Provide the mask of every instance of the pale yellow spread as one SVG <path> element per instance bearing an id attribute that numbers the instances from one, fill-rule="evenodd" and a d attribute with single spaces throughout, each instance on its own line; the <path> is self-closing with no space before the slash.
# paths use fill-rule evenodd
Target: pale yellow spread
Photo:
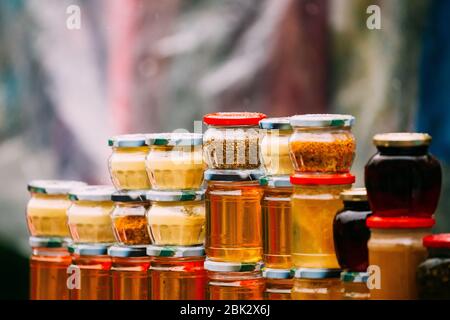
<path id="1" fill-rule="evenodd" d="M 289 142 L 290 132 L 274 134 L 269 133 L 265 135 L 261 141 L 261 153 L 264 167 L 268 175 L 291 175 L 294 171 L 293 163 L 292 163 L 289 152 Z"/>
<path id="2" fill-rule="evenodd" d="M 145 163 L 145 159 L 148 153 L 149 149 L 148 147 L 130 147 L 126 148 L 114 148 L 114 151 L 109 161 L 109 167 L 112 180 L 115 187 L 121 190 L 137 190 L 148 189 L 150 188 L 150 184 L 146 170 Z"/>

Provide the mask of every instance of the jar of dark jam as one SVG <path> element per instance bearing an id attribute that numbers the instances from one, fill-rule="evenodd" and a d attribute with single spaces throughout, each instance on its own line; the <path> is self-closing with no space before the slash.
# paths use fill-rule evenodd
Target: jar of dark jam
<path id="1" fill-rule="evenodd" d="M 369 200 L 374 216 L 397 217 L 401 216 L 416 217 L 432 217 L 437 207 L 441 189 L 442 171 L 439 161 L 427 152 L 432 139 L 428 134 L 414 133 L 389 133 L 376 135 L 373 142 L 379 151 L 369 161 L 365 169 L 365 182 Z"/>
<path id="2" fill-rule="evenodd" d="M 424 237 L 423 244 L 428 250 L 428 259 L 419 266 L 417 272 L 417 276 L 418 294 L 420 299 L 431 300 L 450 300 L 450 234 L 440 234 L 438 235 L 432 235 Z"/>
<path id="3" fill-rule="evenodd" d="M 366 219 L 371 213 L 370 207 L 367 198 L 367 194 L 365 188 L 355 188 L 341 193 L 340 197 L 344 203 L 344 209 L 338 212 L 334 219 L 333 227 L 334 243 L 337 257 L 339 264 L 342 269 L 354 272 L 365 272 L 368 267 L 368 249 L 367 244 L 370 238 L 370 231 L 366 224 Z"/>

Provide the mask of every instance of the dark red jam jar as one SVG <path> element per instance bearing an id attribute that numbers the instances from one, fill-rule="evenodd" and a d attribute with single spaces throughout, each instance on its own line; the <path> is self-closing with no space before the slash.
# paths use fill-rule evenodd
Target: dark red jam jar
<path id="1" fill-rule="evenodd" d="M 431 138 L 428 134 L 412 133 L 388 133 L 374 136 L 374 143 L 379 151 L 369 161 L 365 168 L 365 181 L 370 205 L 374 216 L 395 217 L 432 217 L 437 207 L 441 189 L 442 171 L 439 161 L 428 152 Z"/>
<path id="2" fill-rule="evenodd" d="M 367 198 L 366 190 L 363 188 L 355 188 L 341 193 L 341 198 L 344 203 L 344 208 L 338 212 L 334 219 L 333 228 L 334 242 L 336 254 L 340 267 L 344 270 L 354 272 L 366 272 L 368 265 L 368 249 L 367 244 L 370 237 L 370 231 L 366 224 L 367 217 L 371 215 L 371 210 Z"/>

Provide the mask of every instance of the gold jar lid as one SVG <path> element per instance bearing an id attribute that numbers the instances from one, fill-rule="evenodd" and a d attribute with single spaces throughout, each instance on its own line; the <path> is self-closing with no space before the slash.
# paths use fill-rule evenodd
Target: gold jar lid
<path id="1" fill-rule="evenodd" d="M 411 133 L 406 132 L 402 133 L 390 133 L 378 134 L 374 136 L 373 141 L 376 147 L 413 147 L 426 146 L 430 145 L 432 138 L 429 134 L 423 133 Z"/>
<path id="2" fill-rule="evenodd" d="M 341 200 L 345 201 L 360 202 L 368 201 L 366 189 L 364 188 L 354 188 L 345 191 L 340 194 L 340 196 Z"/>

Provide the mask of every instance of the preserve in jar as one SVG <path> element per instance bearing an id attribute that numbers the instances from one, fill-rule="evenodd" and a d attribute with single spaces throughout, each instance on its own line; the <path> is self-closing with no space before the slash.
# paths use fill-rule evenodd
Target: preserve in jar
<path id="1" fill-rule="evenodd" d="M 375 270 L 372 283 L 369 279 L 369 284 L 371 299 L 376 300 L 413 300 L 418 298 L 416 279 L 416 271 L 418 266 L 426 259 L 427 253 L 425 248 L 422 243 L 422 239 L 427 235 L 431 234 L 431 229 L 435 222 L 433 218 L 407 218 L 409 217 L 398 218 L 368 217 L 367 224 L 371 231 L 371 237 L 368 244 L 369 252 L 369 266 Z"/>
<path id="2" fill-rule="evenodd" d="M 149 135 L 146 142 L 149 146 L 150 150 L 146 159 L 146 166 L 152 189 L 159 190 L 201 189 L 203 181 L 203 175 L 206 165 L 203 160 L 202 145 L 203 139 L 201 134 L 185 133 L 160 133 Z"/>
<path id="3" fill-rule="evenodd" d="M 148 271 L 150 264 L 150 257 L 147 256 L 146 247 L 133 247 L 116 246 L 108 248 L 108 253 L 112 260 L 111 270 L 112 300 L 149 300 L 149 275 Z"/>
<path id="4" fill-rule="evenodd" d="M 300 268 L 295 271 L 294 283 L 291 296 L 292 300 L 342 300 L 342 288 L 340 278 L 341 269 L 316 269 Z"/>
<path id="5" fill-rule="evenodd" d="M 293 190 L 289 176 L 266 176 L 259 180 L 260 184 L 264 189 L 264 195 L 261 204 L 262 208 L 263 226 L 264 252 L 264 259 L 265 267 L 269 268 L 284 269 L 288 269 L 292 268 L 291 253 L 292 223 L 291 204 L 291 198 Z"/>
<path id="6" fill-rule="evenodd" d="M 367 244 L 370 237 L 370 231 L 366 224 L 366 220 L 371 214 L 370 207 L 367 198 L 367 194 L 365 188 L 356 188 L 341 193 L 340 197 L 344 203 L 344 208 L 338 212 L 334 220 L 333 228 L 335 251 L 341 269 L 356 272 L 365 272 L 368 267 L 368 249 Z"/>
<path id="7" fill-rule="evenodd" d="M 289 140 L 289 147 L 295 170 L 300 173 L 304 172 L 325 173 L 349 173 L 355 156 L 356 144 L 355 138 L 351 131 L 355 117 L 347 115 L 320 114 L 297 115 L 290 118 L 290 123 L 294 130 Z"/>
<path id="8" fill-rule="evenodd" d="M 267 175 L 290 175 L 294 172 L 294 168 L 291 159 L 289 151 L 289 139 L 293 131 L 288 118 L 268 118 L 260 121 L 259 125 L 264 134 L 260 142 L 260 147 L 263 166 Z"/>
<path id="9" fill-rule="evenodd" d="M 431 300 L 450 300 L 450 234 L 427 235 L 423 240 L 423 244 L 428 249 L 428 256 L 426 261 L 419 265 L 417 272 L 417 276 L 418 294 L 420 299 Z"/>
<path id="10" fill-rule="evenodd" d="M 205 268 L 208 272 L 208 300 L 264 300 L 265 281 L 261 274 L 262 263 L 242 263 L 218 262 L 207 260 L 205 263 Z"/>
<path id="11" fill-rule="evenodd" d="M 140 134 L 133 134 L 129 135 L 123 135 L 114 137 L 109 140 L 109 145 L 114 150 L 109 160 L 109 169 L 113 185 L 119 190 L 129 190 L 150 189 L 150 182 L 146 172 L 145 159 L 149 151 L 149 148 L 146 144 L 146 135 Z"/>
<path id="12" fill-rule="evenodd" d="M 151 243 L 147 222 L 146 213 L 150 206 L 150 202 L 146 198 L 146 191 L 130 191 L 126 192 L 122 192 L 114 193 L 111 198 L 114 203 L 114 208 L 111 214 L 115 238 L 118 244 L 127 246 L 146 245 Z"/>
<path id="13" fill-rule="evenodd" d="M 111 199 L 112 195 L 115 191 L 114 187 L 104 186 L 89 186 L 72 190 L 69 194 L 69 199 L 73 201 L 67 212 L 69 229 L 74 243 L 111 243 L 115 241 L 112 225 L 112 221 L 110 215 L 113 210 L 113 203 Z"/>
<path id="14" fill-rule="evenodd" d="M 67 278 L 67 269 L 71 263 L 71 256 L 67 249 L 67 241 L 61 238 L 30 237 L 29 243 L 32 249 L 32 255 L 30 259 L 30 300 L 69 300 L 69 290 L 66 284 Z"/>
<path id="15" fill-rule="evenodd" d="M 67 271 L 67 284 L 70 289 L 70 300 L 111 300 L 111 280 L 110 276 L 111 262 L 111 258 L 107 253 L 108 247 L 104 245 L 92 244 L 75 244 L 69 246 L 69 251 L 72 255 L 72 264 Z"/>
<path id="16" fill-rule="evenodd" d="M 266 281 L 265 292 L 264 296 L 266 300 L 291 300 L 291 290 L 293 286 L 293 270 L 289 269 L 275 269 L 265 268 L 263 272 L 263 276 Z"/>
<path id="17" fill-rule="evenodd" d="M 204 203 L 205 192 L 200 190 L 198 191 L 162 191 L 152 190 L 147 193 L 147 200 L 151 201 L 151 206 L 147 213 L 148 227 L 153 245 L 174 246 L 190 246 L 203 244 L 205 236 L 205 201 Z"/>
<path id="18" fill-rule="evenodd" d="M 342 289 L 343 300 L 370 300 L 370 291 L 367 285 L 368 278 L 369 276 L 367 272 L 355 272 L 345 271 L 341 273 Z"/>
<path id="19" fill-rule="evenodd" d="M 85 183 L 76 181 L 35 180 L 37 181 L 31 181 L 28 185 L 28 190 L 31 194 L 31 198 L 28 203 L 27 208 L 27 218 L 28 228 L 31 236 L 48 237 L 71 237 L 67 225 L 67 210 L 71 204 L 68 195 L 69 191 L 74 188 L 86 185 Z"/>
<path id="20" fill-rule="evenodd" d="M 209 259 L 222 262 L 260 262 L 263 257 L 263 245 L 261 201 L 263 195 L 263 191 L 259 184 L 259 179 L 262 175 L 262 171 L 242 170 L 207 170 L 205 174 L 205 179 L 208 183 L 208 188 L 206 194 L 206 251 Z"/>
<path id="21" fill-rule="evenodd" d="M 430 217 L 435 213 L 438 203 L 441 189 L 442 171 L 439 161 L 428 152 L 431 138 L 428 134 L 412 133 L 389 133 L 374 136 L 374 143 L 379 151 L 369 160 L 365 168 L 365 182 L 372 211 L 375 216 L 396 217 L 402 216 L 419 217 Z"/>
<path id="22" fill-rule="evenodd" d="M 206 290 L 207 276 L 204 268 L 205 252 L 203 246 L 183 247 L 173 247 L 149 246 L 147 249 L 147 255 L 151 257 L 150 272 L 150 300 L 206 300 Z"/>
<path id="23" fill-rule="evenodd" d="M 292 242 L 292 257 L 293 263 L 296 268 L 312 268 L 337 269 L 339 266 L 336 256 L 333 235 L 333 223 L 336 213 L 343 208 L 343 201 L 339 195 L 344 191 L 350 189 L 355 180 L 354 176 L 350 174 L 330 175 L 297 174 L 291 177 L 291 182 L 294 186 L 294 192 L 292 198 L 292 223 L 293 227 Z"/>
<path id="24" fill-rule="evenodd" d="M 227 170 L 231 169 L 235 170 L 240 169 L 259 169 L 261 165 L 260 154 L 260 139 L 259 122 L 267 116 L 263 114 L 251 112 L 220 112 L 206 115 L 203 119 L 208 128 L 203 137 L 203 152 L 205 161 L 210 169 L 214 169 Z"/>

